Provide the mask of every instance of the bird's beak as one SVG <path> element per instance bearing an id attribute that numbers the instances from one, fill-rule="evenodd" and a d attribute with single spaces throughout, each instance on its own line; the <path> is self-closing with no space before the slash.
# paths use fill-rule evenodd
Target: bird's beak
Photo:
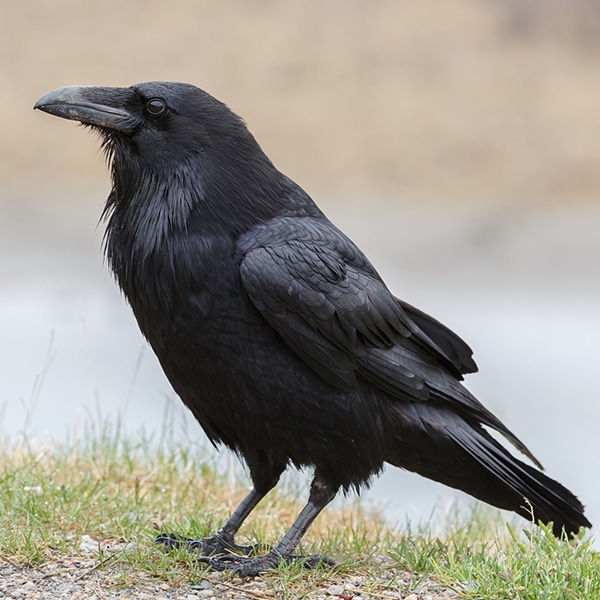
<path id="1" fill-rule="evenodd" d="M 117 88 L 82 86 L 70 86 L 57 89 L 47 93 L 36 102 L 33 109 L 38 109 L 53 115 L 90 125 L 123 133 L 132 133 L 137 128 L 138 120 L 127 108 L 127 101 L 131 99 L 131 91 L 127 88 Z"/>

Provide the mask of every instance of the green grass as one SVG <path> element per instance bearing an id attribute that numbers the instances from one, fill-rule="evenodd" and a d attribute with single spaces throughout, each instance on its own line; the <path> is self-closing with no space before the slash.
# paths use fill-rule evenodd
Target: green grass
<path id="1" fill-rule="evenodd" d="M 93 554 L 96 568 L 113 570 L 115 587 L 136 585 L 142 576 L 185 586 L 201 581 L 208 574 L 186 549 L 165 553 L 151 543 L 158 531 L 172 531 L 199 537 L 217 530 L 247 490 L 247 484 L 231 474 L 222 475 L 200 449 L 170 441 L 156 444 L 144 439 L 133 442 L 106 428 L 87 431 L 84 440 L 65 446 L 34 447 L 27 444 L 6 444 L 1 448 L 0 495 L 0 559 L 22 565 L 40 565 L 60 558 L 81 556 L 80 544 L 84 534 L 99 543 Z M 451 590 L 463 599 L 595 599 L 600 597 L 600 560 L 589 536 L 573 540 L 557 539 L 547 530 L 522 521 L 503 522 L 500 513 L 479 506 L 466 515 L 449 514 L 446 533 L 435 537 L 427 525 L 396 532 L 385 527 L 379 515 L 363 511 L 357 503 L 341 508 L 331 507 L 316 521 L 299 551 L 326 554 L 336 559 L 338 565 L 305 572 L 297 564 L 283 565 L 262 578 L 279 598 L 300 598 L 336 583 L 356 585 L 363 595 L 378 597 L 391 590 L 407 593 L 424 588 Z M 288 491 L 270 493 L 240 532 L 239 541 L 270 543 L 279 538 L 303 505 L 288 485 Z"/>
<path id="2" fill-rule="evenodd" d="M 509 523 L 502 524 L 487 508 L 482 512 L 490 514 L 487 522 L 481 521 L 479 511 L 475 509 L 475 521 L 480 521 L 479 527 L 472 528 L 471 523 L 449 532 L 443 539 L 433 538 L 426 533 L 403 536 L 388 554 L 400 567 L 430 574 L 465 598 L 492 600 L 509 599 L 600 599 L 600 555 L 592 547 L 592 537 L 581 535 L 576 539 L 558 539 L 552 535 L 551 527 L 530 525 L 520 530 Z M 494 524 L 503 526 L 494 534 Z"/>

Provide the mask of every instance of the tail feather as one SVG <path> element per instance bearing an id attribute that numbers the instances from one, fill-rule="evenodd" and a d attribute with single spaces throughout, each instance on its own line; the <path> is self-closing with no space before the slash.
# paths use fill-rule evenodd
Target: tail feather
<path id="1" fill-rule="evenodd" d="M 580 527 L 592 527 L 584 513 L 584 507 L 575 495 L 563 486 L 540 471 L 515 457 L 478 424 L 472 424 L 459 415 L 443 407 L 418 403 L 403 406 L 402 412 L 395 410 L 395 418 L 401 418 L 396 430 L 400 434 L 388 462 L 465 492 L 496 507 L 513 511 L 526 518 L 553 524 L 553 532 L 558 536 L 563 530 L 570 534 L 578 533 Z"/>
<path id="2" fill-rule="evenodd" d="M 575 495 L 559 483 L 513 456 L 483 429 L 467 431 L 461 430 L 447 430 L 451 438 L 474 458 L 483 468 L 487 470 L 511 492 L 498 502 L 493 499 L 487 501 L 512 510 L 527 518 L 531 518 L 533 510 L 533 519 L 547 523 L 552 522 L 554 535 L 559 535 L 563 529 L 569 534 L 577 533 L 580 527 L 591 527 L 591 524 L 584 515 L 584 507 Z M 515 504 L 515 495 L 519 504 Z"/>

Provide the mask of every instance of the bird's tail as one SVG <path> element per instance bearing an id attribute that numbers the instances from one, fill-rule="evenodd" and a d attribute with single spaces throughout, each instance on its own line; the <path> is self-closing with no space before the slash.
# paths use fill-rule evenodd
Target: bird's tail
<path id="1" fill-rule="evenodd" d="M 404 427 L 400 442 L 396 448 L 398 455 L 387 459 L 391 463 L 463 491 L 494 506 L 513 511 L 526 518 L 553 524 L 553 531 L 558 537 L 563 530 L 570 534 L 577 533 L 580 527 L 592 527 L 584 513 L 584 507 L 575 495 L 559 483 L 515 457 L 479 425 L 472 425 L 450 411 L 422 404 L 413 406 L 415 421 L 403 412 L 402 419 Z"/>

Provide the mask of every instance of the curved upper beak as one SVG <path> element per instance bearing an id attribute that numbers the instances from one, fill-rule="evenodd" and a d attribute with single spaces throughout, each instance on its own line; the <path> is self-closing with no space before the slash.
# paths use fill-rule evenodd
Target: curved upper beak
<path id="1" fill-rule="evenodd" d="M 128 110 L 127 105 L 131 98 L 131 91 L 127 88 L 118 88 L 83 86 L 68 86 L 51 91 L 44 95 L 35 103 L 34 108 L 62 118 L 79 121 L 86 124 L 125 133 L 132 133 L 138 125 L 138 119 Z"/>

